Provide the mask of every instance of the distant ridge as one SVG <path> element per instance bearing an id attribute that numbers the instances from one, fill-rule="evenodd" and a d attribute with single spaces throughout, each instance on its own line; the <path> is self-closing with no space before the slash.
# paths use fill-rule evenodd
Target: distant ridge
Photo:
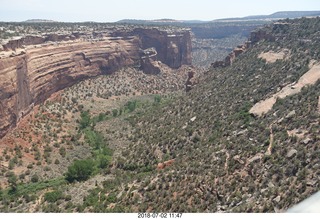
<path id="1" fill-rule="evenodd" d="M 186 23 L 206 23 L 209 21 L 191 20 L 183 20 L 167 19 L 163 19 L 149 20 L 131 19 L 124 19 L 116 22 L 117 23 L 135 24 L 169 24 Z"/>
<path id="2" fill-rule="evenodd" d="M 289 18 L 289 19 L 305 17 L 313 17 L 320 16 L 320 11 L 281 11 L 268 15 L 256 15 L 243 17 L 235 18 L 230 18 L 218 19 L 210 21 L 192 20 L 186 20 L 164 19 L 151 20 L 133 19 L 125 19 L 117 21 L 116 23 L 138 24 L 175 24 L 179 23 L 186 24 L 195 24 L 217 22 L 225 22 L 246 21 L 267 20 L 271 20 L 284 19 Z"/>
<path id="3" fill-rule="evenodd" d="M 29 19 L 25 21 L 22 22 L 29 23 L 54 23 L 58 22 L 58 21 L 43 19 Z"/>
<path id="4" fill-rule="evenodd" d="M 259 15 L 249 16 L 238 18 L 229 18 L 213 20 L 212 22 L 227 21 L 239 21 L 258 20 L 271 20 L 284 19 L 289 18 L 289 19 L 305 17 L 311 17 L 320 16 L 320 11 L 282 11 L 267 15 Z"/>

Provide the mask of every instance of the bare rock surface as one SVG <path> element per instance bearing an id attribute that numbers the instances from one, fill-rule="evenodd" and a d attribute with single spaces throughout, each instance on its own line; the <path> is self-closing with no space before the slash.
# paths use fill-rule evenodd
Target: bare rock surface
<path id="1" fill-rule="evenodd" d="M 291 96 L 300 92 L 302 88 L 308 85 L 314 85 L 320 78 L 320 64 L 316 64 L 308 71 L 303 75 L 300 78 L 297 82 L 286 86 L 276 93 L 271 97 L 261 101 L 257 103 L 251 108 L 249 112 L 254 115 L 259 116 L 261 116 L 271 110 L 273 106 L 276 102 L 277 98 L 283 99 L 288 96 Z"/>

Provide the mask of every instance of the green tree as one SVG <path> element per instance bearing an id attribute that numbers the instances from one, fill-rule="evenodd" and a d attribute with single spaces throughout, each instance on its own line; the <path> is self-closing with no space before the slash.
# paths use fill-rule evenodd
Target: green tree
<path id="1" fill-rule="evenodd" d="M 76 180 L 79 181 L 84 181 L 88 179 L 92 174 L 94 172 L 95 166 L 93 160 L 89 159 L 85 160 L 75 160 L 68 168 L 68 170 L 66 174 L 66 180 L 70 182 L 72 182 Z"/>
<path id="2" fill-rule="evenodd" d="M 107 155 L 103 155 L 101 153 L 98 157 L 98 162 L 99 168 L 103 169 L 109 166 L 110 160 L 111 162 L 111 157 Z"/>
<path id="3" fill-rule="evenodd" d="M 86 131 L 85 129 L 85 136 L 86 140 L 90 146 L 94 149 L 102 149 L 105 145 L 103 137 L 99 132 L 96 132 L 92 130 L 87 129 Z"/>
<path id="4" fill-rule="evenodd" d="M 16 175 L 12 172 L 9 172 L 8 175 L 8 182 L 10 187 L 12 191 L 16 191 L 17 189 L 17 180 L 18 180 Z"/>
<path id="5" fill-rule="evenodd" d="M 90 115 L 88 111 L 83 111 L 85 112 L 82 112 L 80 116 L 81 116 L 80 124 L 80 128 L 83 129 L 84 129 L 90 125 L 91 121 Z"/>

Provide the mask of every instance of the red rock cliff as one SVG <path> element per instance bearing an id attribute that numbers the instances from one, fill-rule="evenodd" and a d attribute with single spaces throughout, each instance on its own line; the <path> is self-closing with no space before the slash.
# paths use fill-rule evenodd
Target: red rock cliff
<path id="1" fill-rule="evenodd" d="M 182 65 L 191 65 L 192 60 L 191 53 L 191 40 L 190 31 L 178 32 L 169 33 L 164 31 L 161 31 L 155 28 L 151 29 L 144 30 L 140 28 L 134 30 L 135 35 L 139 35 L 143 49 L 148 49 L 146 48 L 154 47 L 158 53 L 157 56 L 158 60 L 166 64 L 172 68 L 178 68 Z"/>
<path id="2" fill-rule="evenodd" d="M 52 45 L 44 47 L 26 49 L 23 54 L 13 57 L 4 58 L 0 59 L 0 137 L 4 136 L 7 130 L 15 126 L 19 119 L 30 111 L 34 105 L 44 101 L 52 94 L 57 91 L 70 86 L 83 79 L 105 73 L 110 73 L 122 67 L 132 65 L 139 60 L 139 48 L 135 38 L 127 41 L 121 40 L 107 40 L 95 42 L 82 42 L 62 44 L 55 46 Z"/>
<path id="3" fill-rule="evenodd" d="M 141 58 L 141 49 L 152 47 L 157 49 L 157 59 L 167 64 L 172 67 L 177 68 L 184 64 L 191 64 L 191 41 L 189 32 L 181 35 L 170 36 L 156 30 L 141 29 L 135 30 L 135 34 L 125 38 L 119 37 L 105 37 L 98 40 L 90 41 L 86 41 L 81 38 L 76 40 L 59 42 L 59 36 L 50 36 L 50 41 L 57 40 L 59 43 L 43 44 L 49 38 L 34 37 L 30 37 L 10 42 L 3 47 L 8 51 L 6 56 L 0 57 L 0 138 L 4 136 L 9 129 L 16 126 L 17 122 L 32 109 L 34 105 L 42 102 L 55 92 L 70 86 L 81 80 L 98 75 L 111 73 L 123 67 L 140 64 Z M 10 52 L 15 49 L 15 54 Z M 29 45 L 33 43 L 39 45 Z M 66 39 L 65 35 L 62 40 Z"/>
<path id="4" fill-rule="evenodd" d="M 138 36 L 140 40 L 140 45 L 143 50 L 148 49 L 153 47 L 156 51 L 157 55 L 154 59 L 158 60 L 172 68 L 178 68 L 184 65 L 192 65 L 191 49 L 192 51 L 191 36 L 190 30 L 187 29 L 183 30 L 167 32 L 167 31 L 154 28 L 145 29 L 141 28 L 136 28 L 130 32 L 122 31 L 116 32 L 112 35 L 117 36 L 127 37 L 133 35 Z"/>

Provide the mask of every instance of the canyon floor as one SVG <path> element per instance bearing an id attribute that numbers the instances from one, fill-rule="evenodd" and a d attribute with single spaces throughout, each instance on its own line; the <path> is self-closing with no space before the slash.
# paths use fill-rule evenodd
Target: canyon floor
<path id="1" fill-rule="evenodd" d="M 42 104 L 35 107 L 31 113 L 22 119 L 14 130 L 0 140 L 0 146 L 2 173 L 5 176 L 10 172 L 14 172 L 19 178 L 17 183 L 25 183 L 32 182 L 32 178 L 36 177 L 40 180 L 48 180 L 57 177 L 61 177 L 67 170 L 67 168 L 74 159 L 82 159 L 87 158 L 90 153 L 90 148 L 79 131 L 79 126 L 80 114 L 85 111 L 89 112 L 90 116 L 107 121 L 97 124 L 97 130 L 118 135 L 131 134 L 121 130 L 128 126 L 123 118 L 116 115 L 120 113 L 128 102 L 133 101 L 141 107 L 145 105 L 152 105 L 155 98 L 166 99 L 177 92 L 184 92 L 185 88 L 185 84 L 191 67 L 185 66 L 175 71 L 163 64 L 161 74 L 157 75 L 146 74 L 137 69 L 131 68 L 124 68 L 110 75 L 105 75 L 83 81 L 69 88 L 54 94 Z M 122 137 L 114 137 L 109 139 L 111 148 L 115 150 L 115 154 L 119 153 L 118 149 L 125 146 L 129 142 L 121 142 Z M 1 188 L 9 186 L 6 177 L 0 177 Z M 194 77 L 200 77 L 199 73 Z"/>

